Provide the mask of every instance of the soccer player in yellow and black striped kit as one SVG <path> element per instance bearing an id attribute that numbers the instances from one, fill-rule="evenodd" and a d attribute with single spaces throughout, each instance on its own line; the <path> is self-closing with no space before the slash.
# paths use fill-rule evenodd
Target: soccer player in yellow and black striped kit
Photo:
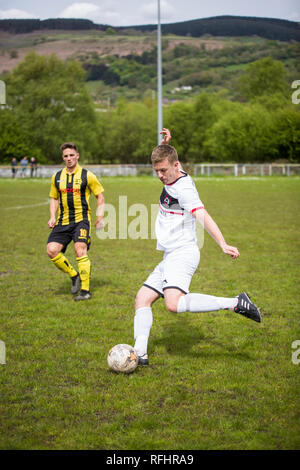
<path id="1" fill-rule="evenodd" d="M 59 269 L 69 275 L 72 281 L 71 293 L 76 294 L 80 290 L 74 300 L 85 300 L 91 298 L 90 287 L 90 276 L 91 264 L 87 254 L 90 244 L 90 234 L 91 212 L 89 201 L 92 192 L 97 199 L 97 212 L 96 229 L 103 229 L 104 202 L 103 187 L 94 174 L 88 170 L 82 168 L 78 163 L 79 155 L 77 147 L 74 143 L 68 142 L 61 145 L 62 156 L 66 167 L 52 176 L 50 194 L 50 217 L 48 225 L 52 230 L 47 243 L 47 253 L 54 265 Z M 78 271 L 72 266 L 64 254 L 68 245 L 73 240 L 78 267 Z"/>

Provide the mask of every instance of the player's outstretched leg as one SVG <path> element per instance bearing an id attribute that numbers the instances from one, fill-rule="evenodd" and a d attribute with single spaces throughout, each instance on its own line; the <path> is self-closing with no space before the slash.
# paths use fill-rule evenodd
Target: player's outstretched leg
<path id="1" fill-rule="evenodd" d="M 244 316 L 257 322 L 261 322 L 261 316 L 259 308 L 252 302 L 248 294 L 246 293 L 241 293 L 238 297 L 238 302 L 235 308 L 234 309 L 235 312 L 240 314 Z"/>
<path id="2" fill-rule="evenodd" d="M 240 294 L 238 297 L 232 298 L 217 297 L 213 296 L 196 293 L 192 293 L 183 295 L 179 298 L 177 306 L 177 313 L 182 313 L 188 311 L 196 313 L 221 310 L 222 309 L 226 309 L 231 310 L 257 322 L 261 322 L 261 317 L 259 309 L 255 304 L 251 302 L 250 297 L 245 293 Z"/>

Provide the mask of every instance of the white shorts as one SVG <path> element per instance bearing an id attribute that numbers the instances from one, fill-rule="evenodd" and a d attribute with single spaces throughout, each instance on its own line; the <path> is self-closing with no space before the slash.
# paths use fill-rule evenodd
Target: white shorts
<path id="1" fill-rule="evenodd" d="M 179 248 L 169 253 L 165 253 L 162 261 L 158 264 L 154 270 L 148 277 L 144 284 L 147 287 L 151 288 L 163 297 L 163 290 L 170 288 L 176 288 L 187 294 L 189 291 L 189 287 L 193 276 L 198 266 L 200 259 L 200 253 L 197 245 L 192 244 L 185 247 Z"/>

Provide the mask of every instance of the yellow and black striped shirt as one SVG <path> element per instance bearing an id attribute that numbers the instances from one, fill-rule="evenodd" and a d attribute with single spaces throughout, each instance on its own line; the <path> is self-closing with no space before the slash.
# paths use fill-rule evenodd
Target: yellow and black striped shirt
<path id="1" fill-rule="evenodd" d="M 77 165 L 75 172 L 70 174 L 66 172 L 66 167 L 52 176 L 50 194 L 49 193 L 50 198 L 58 199 L 59 201 L 58 213 L 56 225 L 67 225 L 85 220 L 91 220 L 91 211 L 89 202 L 91 191 L 96 197 L 105 190 L 96 177 L 92 172 Z"/>

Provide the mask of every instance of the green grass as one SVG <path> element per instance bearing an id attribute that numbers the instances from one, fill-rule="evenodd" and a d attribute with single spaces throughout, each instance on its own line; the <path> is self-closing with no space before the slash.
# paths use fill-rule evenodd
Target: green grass
<path id="1" fill-rule="evenodd" d="M 299 449 L 299 366 L 292 363 L 292 342 L 300 338 L 299 323 L 299 223 L 300 179 L 296 177 L 246 178 L 194 178 L 201 198 L 222 230 L 228 243 L 238 246 L 241 256 L 234 261 L 224 255 L 207 234 L 201 254 L 201 262 L 191 284 L 191 291 L 230 297 L 246 289 L 262 309 L 263 323 L 258 324 L 229 312 L 175 315 L 166 310 L 161 300 L 153 308 L 154 322 L 149 343 L 150 367 L 137 369 L 132 375 L 117 375 L 108 370 L 106 359 L 108 350 L 117 343 L 133 343 L 134 294 L 162 255 L 155 250 L 155 240 L 99 240 L 93 232 L 90 256 L 92 263 L 92 299 L 83 304 L 72 301 L 69 279 L 50 264 L 45 251 L 47 237 L 48 205 L 36 205 L 47 201 L 50 180 L 0 180 L 1 210 L 1 318 L 0 339 L 6 343 L 6 365 L 0 365 L 0 449 L 103 449 L 146 450 Z M 118 195 L 128 195 L 128 208 L 132 203 L 156 204 L 161 190 L 160 182 L 150 177 L 130 178 L 102 178 L 107 202 L 118 207 Z M 67 252 L 69 259 L 76 264 L 71 246 Z"/>

